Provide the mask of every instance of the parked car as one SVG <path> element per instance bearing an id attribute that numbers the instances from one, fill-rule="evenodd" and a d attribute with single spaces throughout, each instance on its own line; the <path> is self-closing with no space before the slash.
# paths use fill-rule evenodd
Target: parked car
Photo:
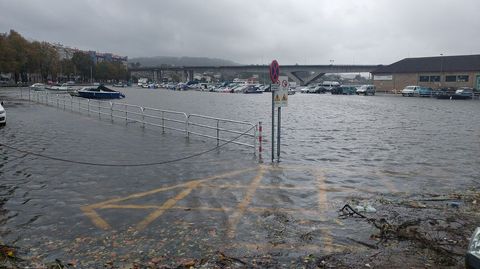
<path id="1" fill-rule="evenodd" d="M 434 91 L 434 96 L 438 99 L 451 99 L 452 97 L 455 93 L 455 89 L 453 88 L 440 88 Z"/>
<path id="2" fill-rule="evenodd" d="M 432 96 L 433 89 L 426 87 L 417 87 L 414 91 L 414 95 L 422 97 L 428 97 Z"/>
<path id="3" fill-rule="evenodd" d="M 461 100 L 468 99 L 473 99 L 474 95 L 474 90 L 473 88 L 465 87 L 459 87 L 452 96 L 452 99 L 457 99 Z"/>
<path id="4" fill-rule="evenodd" d="M 401 92 L 403 97 L 408 96 L 414 96 L 415 92 L 417 88 L 420 88 L 420 86 L 406 86 Z"/>
<path id="5" fill-rule="evenodd" d="M 0 102 L 0 126 L 5 126 L 6 124 L 6 112 L 3 106 L 3 102 Z"/>
<path id="6" fill-rule="evenodd" d="M 363 94 L 363 95 L 367 96 L 368 95 L 375 95 L 375 89 L 376 89 L 374 85 L 362 85 L 356 90 L 356 94 L 359 95 Z"/>
<path id="7" fill-rule="evenodd" d="M 343 86 L 333 88 L 331 91 L 331 94 L 351 95 L 355 94 L 357 89 L 356 87 L 347 85 L 341 85 Z"/>

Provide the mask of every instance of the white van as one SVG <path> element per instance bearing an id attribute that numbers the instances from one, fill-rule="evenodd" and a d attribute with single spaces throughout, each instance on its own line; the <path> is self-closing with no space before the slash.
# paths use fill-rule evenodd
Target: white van
<path id="1" fill-rule="evenodd" d="M 323 86 L 326 90 L 330 92 L 331 90 L 335 88 L 340 87 L 340 83 L 336 81 L 324 81 L 321 86 Z"/>

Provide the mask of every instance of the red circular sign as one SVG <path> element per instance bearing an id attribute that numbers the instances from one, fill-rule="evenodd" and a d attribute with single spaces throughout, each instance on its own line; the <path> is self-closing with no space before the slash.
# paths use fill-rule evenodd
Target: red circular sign
<path id="1" fill-rule="evenodd" d="M 287 80 L 283 80 L 282 82 L 282 86 L 285 88 L 289 87 L 288 86 L 288 81 Z"/>
<path id="2" fill-rule="evenodd" d="M 272 81 L 272 83 L 277 83 L 278 79 L 280 73 L 279 66 L 278 62 L 275 60 L 274 59 L 270 65 L 270 77 Z"/>

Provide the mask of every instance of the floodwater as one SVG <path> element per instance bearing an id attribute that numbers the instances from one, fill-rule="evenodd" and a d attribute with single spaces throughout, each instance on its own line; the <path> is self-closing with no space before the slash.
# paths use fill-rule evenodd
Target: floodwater
<path id="1" fill-rule="evenodd" d="M 31 259 L 71 261 L 81 267 L 102 267 L 106 261 L 129 262 L 156 259 L 174 264 L 185 258 L 198 258 L 217 251 L 230 255 L 250 259 L 265 255 L 285 262 L 309 254 L 327 254 L 343 251 L 351 246 L 349 239 L 372 229 L 369 225 L 353 227 L 337 219 L 338 211 L 345 203 L 354 200 L 368 200 L 379 196 L 394 197 L 430 193 L 439 194 L 471 187 L 480 177 L 480 101 L 443 100 L 389 96 L 345 96 L 302 94 L 290 95 L 288 107 L 282 109 L 282 136 L 281 163 L 270 164 L 270 129 L 271 95 L 266 93 L 259 95 L 227 94 L 126 88 L 124 103 L 251 122 L 263 122 L 264 149 L 262 165 L 250 148 L 230 144 L 197 157 L 167 164 L 143 167 L 127 166 L 131 164 L 167 161 L 209 150 L 216 146 L 216 140 L 194 137 L 187 140 L 183 133 L 149 128 L 142 129 L 140 124 L 90 115 L 20 100 L 16 89 L 0 89 L 0 99 L 4 100 L 8 116 L 8 125 L 0 130 L 0 143 L 24 150 L 69 160 L 113 164 L 128 164 L 122 167 L 91 166 L 45 159 L 0 146 L 0 192 L 2 207 L 0 233 L 3 242 L 17 246 L 23 251 L 23 256 Z"/>

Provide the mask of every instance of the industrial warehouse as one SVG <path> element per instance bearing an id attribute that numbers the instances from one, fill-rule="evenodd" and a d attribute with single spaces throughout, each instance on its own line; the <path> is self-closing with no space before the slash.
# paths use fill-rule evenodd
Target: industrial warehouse
<path id="1" fill-rule="evenodd" d="M 427 87 L 434 89 L 445 88 L 453 88 L 466 87 L 480 89 L 480 55 L 461 55 L 459 56 L 445 56 L 412 58 L 406 58 L 390 65 L 380 67 L 372 72 L 375 86 L 380 91 L 398 93 L 404 88 L 409 85 L 415 85 Z"/>

